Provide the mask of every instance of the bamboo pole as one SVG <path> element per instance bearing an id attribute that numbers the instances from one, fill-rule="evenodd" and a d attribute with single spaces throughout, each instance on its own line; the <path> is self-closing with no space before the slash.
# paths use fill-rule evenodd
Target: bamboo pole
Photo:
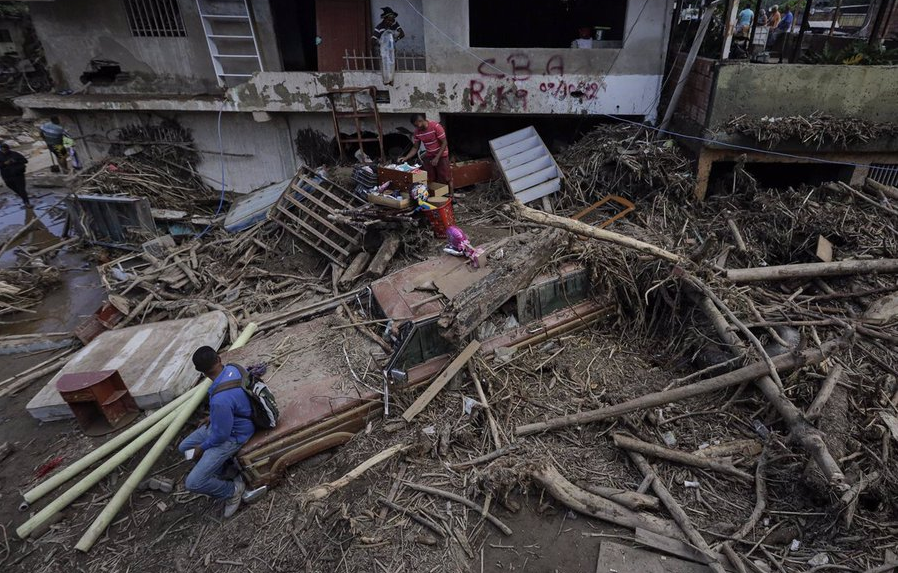
<path id="1" fill-rule="evenodd" d="M 50 520 L 59 512 L 65 508 L 116 468 L 131 457 L 154 438 L 161 434 L 172 422 L 177 417 L 177 411 L 171 411 L 146 431 L 108 460 L 90 473 L 32 517 L 16 529 L 16 534 L 23 539 Z"/>
<path id="2" fill-rule="evenodd" d="M 153 426 L 187 401 L 199 388 L 195 387 L 126 430 L 120 434 L 47 479 L 22 495 L 27 503 L 33 503 L 69 480 L 98 461 L 104 458 Z"/>
<path id="3" fill-rule="evenodd" d="M 898 259 L 875 259 L 871 260 L 855 260 L 814 263 L 806 263 L 755 268 L 727 269 L 727 279 L 739 284 L 766 281 L 771 281 L 801 278 L 808 278 L 862 274 L 877 272 L 882 273 L 898 273 Z"/>
<path id="4" fill-rule="evenodd" d="M 109 525 L 140 482 L 144 479 L 160 456 L 177 435 L 202 401 L 212 383 L 209 378 L 204 378 L 195 394 L 176 410 L 175 418 L 168 426 L 160 438 L 97 517 L 76 545 L 76 549 L 83 552 L 89 551 Z M 259 327 L 254 323 L 249 323 L 236 341 L 232 344 L 231 349 L 237 349 L 245 345 Z"/>

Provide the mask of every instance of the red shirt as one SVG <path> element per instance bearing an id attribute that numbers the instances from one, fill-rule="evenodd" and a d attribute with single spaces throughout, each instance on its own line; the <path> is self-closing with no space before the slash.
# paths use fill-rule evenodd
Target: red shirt
<path id="1" fill-rule="evenodd" d="M 413 141 L 423 143 L 425 147 L 425 155 L 429 157 L 435 156 L 440 147 L 446 140 L 446 136 L 444 128 L 437 122 L 433 121 L 428 121 L 426 128 L 422 129 L 416 129 L 413 135 Z M 442 154 L 442 157 L 449 157 L 448 146 Z"/>

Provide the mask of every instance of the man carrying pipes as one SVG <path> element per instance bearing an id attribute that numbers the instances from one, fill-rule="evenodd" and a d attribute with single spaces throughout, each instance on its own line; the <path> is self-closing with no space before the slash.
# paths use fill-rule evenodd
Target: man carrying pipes
<path id="1" fill-rule="evenodd" d="M 225 499 L 224 518 L 230 518 L 237 510 L 246 487 L 239 473 L 234 479 L 225 479 L 221 477 L 227 463 L 252 436 L 255 430 L 252 404 L 241 382 L 243 375 L 236 365 L 223 365 L 219 354 L 212 347 L 204 346 L 195 351 L 192 358 L 195 369 L 213 381 L 208 391 L 210 411 L 208 424 L 203 424 L 181 442 L 178 448 L 188 458 L 197 463 L 188 475 L 185 484 L 188 491 L 204 494 L 214 498 Z"/>

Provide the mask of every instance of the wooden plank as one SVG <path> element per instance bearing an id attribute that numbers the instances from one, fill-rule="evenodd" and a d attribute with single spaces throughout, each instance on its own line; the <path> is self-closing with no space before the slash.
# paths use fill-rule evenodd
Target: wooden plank
<path id="1" fill-rule="evenodd" d="M 481 344 L 476 340 L 472 340 L 461 352 L 415 401 L 402 415 L 402 416 L 408 423 L 429 404 L 432 400 L 458 372 L 478 350 Z"/>
<path id="2" fill-rule="evenodd" d="M 694 562 L 706 564 L 712 560 L 692 546 L 682 541 L 661 535 L 638 527 L 635 531 L 635 541 L 650 548 Z M 724 562 L 723 556 L 719 556 L 719 561 Z"/>
<path id="3" fill-rule="evenodd" d="M 601 544 L 595 573 L 706 573 L 710 571 L 707 565 L 687 561 L 650 552 L 645 550 L 605 541 Z"/>
<path id="4" fill-rule="evenodd" d="M 497 149 L 494 149 L 494 155 L 496 159 L 501 162 L 504 159 L 516 155 L 529 149 L 537 147 L 545 149 L 545 146 L 538 136 L 534 136 L 509 146 Z"/>
<path id="5" fill-rule="evenodd" d="M 515 180 L 510 180 L 511 188 L 516 195 L 540 184 L 558 177 L 557 168 L 553 165 L 549 165 L 543 169 L 519 179 Z"/>
<path id="6" fill-rule="evenodd" d="M 819 235 L 816 250 L 816 255 L 822 262 L 831 262 L 833 259 L 833 246 L 831 242 L 821 235 Z"/>
<path id="7" fill-rule="evenodd" d="M 529 126 L 529 127 L 510 133 L 490 141 L 490 144 L 496 149 L 503 148 L 538 134 L 533 126 Z"/>
<path id="8" fill-rule="evenodd" d="M 353 207 L 353 204 L 341 198 L 337 197 L 316 182 L 302 175 L 301 180 L 339 204 L 347 208 Z M 340 189 L 349 196 L 355 197 L 348 191 Z M 334 188 L 340 188 L 335 184 L 329 182 Z M 309 193 L 305 190 L 301 190 L 305 194 Z M 356 205 L 361 204 L 360 198 Z"/>
<path id="9" fill-rule="evenodd" d="M 545 196 L 559 191 L 561 184 L 559 179 L 554 179 L 530 188 L 515 195 L 515 198 L 523 203 L 527 203 Z"/>
<path id="10" fill-rule="evenodd" d="M 313 236 L 317 237 L 323 241 L 344 256 L 348 256 L 349 252 L 341 247 L 319 232 L 310 225 L 285 208 L 279 205 L 277 211 L 278 212 L 286 216 L 302 228 L 310 232 Z"/>
<path id="11" fill-rule="evenodd" d="M 349 235 L 337 227 L 331 222 L 313 211 L 294 198 L 285 194 L 284 199 L 326 227 L 346 240 L 353 244 L 358 244 L 357 238 Z"/>
<path id="12" fill-rule="evenodd" d="M 547 154 L 544 148 L 538 146 L 524 151 L 501 160 L 499 164 L 501 170 L 509 170 L 529 162 Z"/>
<path id="13" fill-rule="evenodd" d="M 506 170 L 506 174 L 509 180 L 515 181 L 544 169 L 554 166 L 554 163 L 548 153 L 545 152 L 533 160 L 517 167 Z"/>

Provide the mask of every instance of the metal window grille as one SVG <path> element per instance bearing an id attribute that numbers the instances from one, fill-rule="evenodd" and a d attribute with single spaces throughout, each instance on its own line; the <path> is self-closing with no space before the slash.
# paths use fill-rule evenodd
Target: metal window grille
<path id="1" fill-rule="evenodd" d="M 885 185 L 898 186 L 898 164 L 881 164 L 873 163 L 870 167 L 868 177 L 877 182 Z"/>
<path id="2" fill-rule="evenodd" d="M 347 49 L 344 53 L 344 64 L 343 71 L 379 71 L 381 67 L 381 57 L 376 53 L 351 51 Z M 426 71 L 426 67 L 425 56 L 398 51 L 397 50 L 395 58 L 395 72 L 421 72 Z"/>
<path id="3" fill-rule="evenodd" d="M 130 28 L 133 36 L 144 37 L 182 37 L 187 35 L 180 11 L 178 0 L 125 0 L 125 5 Z"/>

